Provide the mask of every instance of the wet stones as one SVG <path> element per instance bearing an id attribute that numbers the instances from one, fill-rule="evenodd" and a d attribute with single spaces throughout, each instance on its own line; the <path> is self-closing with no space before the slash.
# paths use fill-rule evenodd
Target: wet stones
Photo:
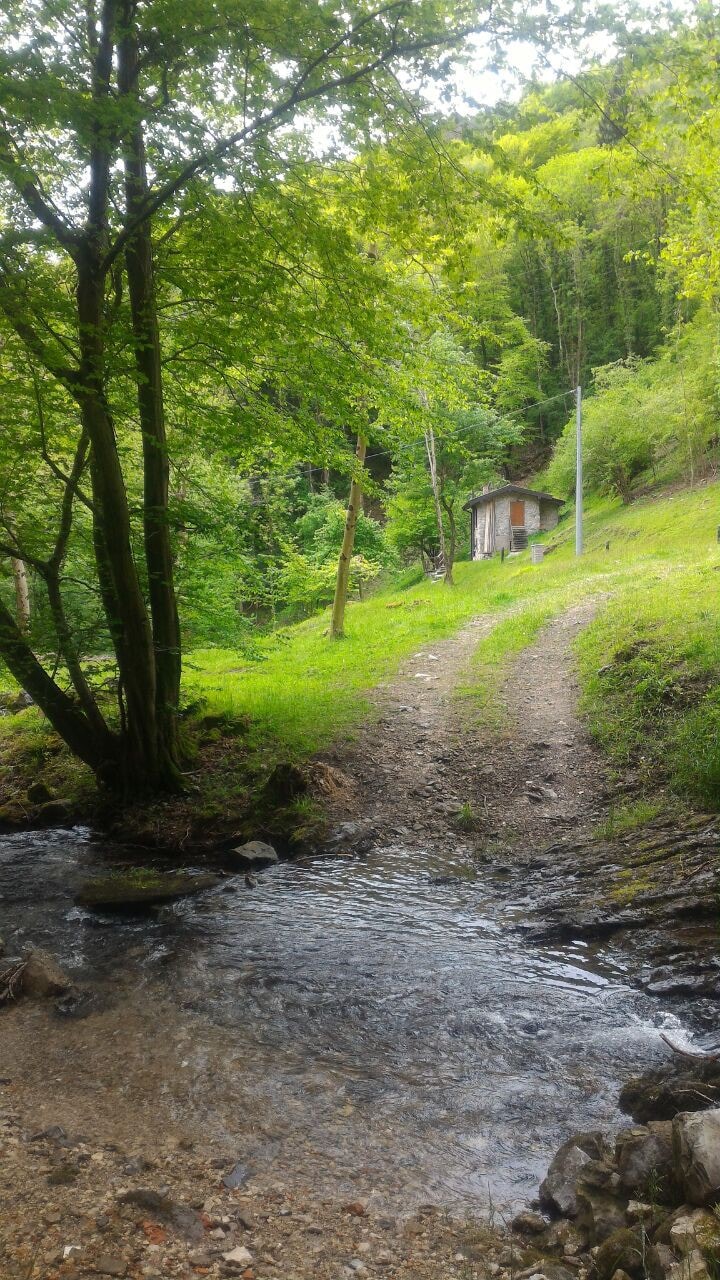
<path id="1" fill-rule="evenodd" d="M 576 1134 L 565 1142 L 556 1154 L 551 1163 L 546 1176 L 539 1189 L 541 1205 L 567 1217 L 574 1217 L 578 1214 L 577 1184 L 582 1172 L 591 1160 L 601 1157 L 607 1149 L 602 1134 L 598 1132 Z"/>
<path id="2" fill-rule="evenodd" d="M 77 904 L 91 910 L 110 912 L 136 911 L 155 907 L 216 887 L 220 882 L 217 876 L 205 873 L 196 875 L 186 872 L 165 873 L 145 868 L 135 868 L 125 872 L 121 871 L 89 881 L 80 890 L 75 899 Z"/>
<path id="3" fill-rule="evenodd" d="M 28 953 L 25 959 L 20 977 L 20 988 L 23 994 L 33 1000 L 62 995 L 71 988 L 71 981 L 49 953 L 41 949 L 34 949 Z"/>
<path id="4" fill-rule="evenodd" d="M 690 1067 L 673 1067 L 659 1069 L 630 1080 L 620 1092 L 620 1107 L 637 1122 L 646 1123 L 652 1120 L 672 1120 L 679 1112 L 701 1112 L 711 1104 L 720 1105 L 720 1063 L 712 1061 L 703 1062 L 699 1061 Z"/>
<path id="5" fill-rule="evenodd" d="M 620 1132 L 612 1151 L 599 1134 L 575 1135 L 558 1151 L 540 1191 L 543 1203 L 563 1215 L 564 1222 L 553 1224 L 542 1236 L 544 1247 L 567 1250 L 566 1232 L 580 1235 L 579 1260 L 589 1267 L 590 1280 L 707 1280 L 714 1272 L 720 1252 L 720 1217 L 709 1210 L 720 1202 L 720 1106 L 700 1112 L 678 1112 L 672 1120 L 652 1120 Z M 646 1097 L 645 1086 L 652 1088 L 655 1099 L 670 1080 L 676 1088 L 679 1072 L 665 1072 L 634 1084 L 637 1097 Z M 715 1063 L 697 1063 L 703 1073 L 715 1068 Z"/>
<path id="6" fill-rule="evenodd" d="M 672 1138 L 677 1172 L 679 1176 L 687 1202 L 694 1205 L 714 1205 L 720 1198 L 720 1107 L 698 1113 L 682 1113 L 676 1116 L 672 1124 Z"/>

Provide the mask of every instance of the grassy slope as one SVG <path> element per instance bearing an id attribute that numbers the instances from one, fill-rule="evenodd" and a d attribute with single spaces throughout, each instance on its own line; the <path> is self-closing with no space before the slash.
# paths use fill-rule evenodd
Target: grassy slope
<path id="1" fill-rule="evenodd" d="M 468 619 L 481 613 L 514 612 L 479 649 L 476 666 L 477 688 L 482 701 L 504 659 L 530 643 L 545 620 L 582 595 L 612 593 L 612 600 L 582 639 L 580 654 L 587 713 L 602 742 L 619 763 L 636 763 L 641 745 L 652 732 L 653 750 L 647 761 L 656 770 L 668 739 L 673 742 L 672 771 L 678 785 L 705 800 L 720 799 L 720 776 L 711 738 L 720 725 L 717 611 L 718 573 L 718 487 L 708 487 L 622 508 L 615 500 L 596 501 L 587 512 L 585 556 L 575 559 L 571 518 L 545 540 L 558 548 L 539 566 L 530 566 L 528 553 L 504 561 L 458 564 L 456 588 L 425 581 L 405 591 L 389 590 L 348 609 L 346 639 L 332 643 L 327 636 L 327 614 L 290 628 L 264 642 L 260 662 L 221 648 L 193 652 L 186 662 L 185 693 L 189 702 L 202 701 L 205 712 L 235 719 L 250 717 L 251 729 L 238 756 L 250 761 L 251 776 L 279 757 L 301 759 L 352 728 L 369 710 L 367 691 L 392 675 L 404 657 L 451 634 Z M 34 709 L 0 723 L 0 789 L 23 780 L 17 756 L 37 759 L 42 747 Z M 632 678 L 636 660 L 614 662 L 616 651 L 639 642 L 643 661 L 657 672 L 681 670 L 683 695 L 653 694 Z M 209 807 L 221 807 L 235 768 L 226 759 L 224 780 L 216 788 Z M 703 744 L 700 760 L 687 745 L 699 737 Z M 70 789 L 84 785 L 75 770 Z M 62 752 L 52 767 L 62 772 Z M 690 699 L 693 688 L 702 695 L 700 701 Z M 603 677 L 596 674 L 603 665 L 611 668 Z"/>
<path id="2" fill-rule="evenodd" d="M 210 711 L 248 715 L 292 749 L 305 753 L 319 748 L 366 713 L 365 692 L 389 676 L 405 656 L 450 634 L 477 613 L 499 613 L 508 608 L 531 609 L 537 625 L 510 619 L 482 649 L 483 661 L 493 666 L 507 649 L 516 652 L 532 639 L 539 623 L 581 595 L 616 593 L 631 613 L 640 598 L 652 610 L 663 597 L 676 598 L 682 585 L 685 611 L 692 611 L 697 574 L 711 573 L 719 561 L 715 538 L 719 492 L 711 487 L 624 508 L 608 499 L 596 503 L 588 510 L 584 558 L 576 559 L 570 519 L 545 541 L 561 545 L 539 566 L 530 566 L 529 555 L 479 563 L 461 563 L 456 568 L 457 585 L 451 590 L 440 582 L 423 582 L 399 594 L 390 589 L 348 609 L 346 639 L 333 645 L 327 636 L 327 615 L 300 624 L 267 641 L 264 662 L 238 665 L 237 654 L 218 649 L 192 653 L 186 680 L 188 696 L 207 699 Z"/>

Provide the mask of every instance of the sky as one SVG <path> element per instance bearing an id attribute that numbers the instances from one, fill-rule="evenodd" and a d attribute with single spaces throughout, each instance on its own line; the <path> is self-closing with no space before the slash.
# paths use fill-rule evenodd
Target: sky
<path id="1" fill-rule="evenodd" d="M 584 44 L 584 58 L 568 48 L 557 47 L 546 59 L 539 60 L 537 48 L 527 42 L 517 42 L 507 50 L 508 66 L 501 72 L 495 73 L 487 69 L 487 53 L 481 40 L 475 40 L 476 55 L 465 65 L 458 67 L 456 73 L 456 89 L 450 110 L 459 114 L 471 114 L 479 106 L 491 106 L 501 100 L 516 100 L 520 95 L 524 85 L 535 74 L 538 78 L 549 82 L 578 72 L 588 57 L 604 61 L 610 60 L 618 50 L 607 31 L 587 39 Z M 633 0 L 638 24 L 651 34 L 663 24 L 657 13 L 663 0 Z M 697 7 L 696 0 L 671 0 L 675 12 L 685 12 L 690 19 Z M 600 4 L 590 0 L 586 5 L 588 12 L 601 8 Z M 436 105 L 448 111 L 447 103 L 441 103 L 438 96 Z M 619 11 L 625 7 L 621 4 L 612 4 L 612 10 Z"/>

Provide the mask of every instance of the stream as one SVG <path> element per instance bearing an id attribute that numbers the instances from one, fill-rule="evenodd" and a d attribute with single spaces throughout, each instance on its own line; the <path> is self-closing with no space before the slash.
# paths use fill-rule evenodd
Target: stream
<path id="1" fill-rule="evenodd" d="M 147 916 L 94 916 L 73 905 L 79 883 L 128 856 L 93 842 L 87 832 L 76 830 L 0 838 L 0 932 L 11 955 L 29 942 L 52 951 L 78 982 L 106 994 L 107 1007 L 77 1023 L 51 1015 L 57 1034 L 82 1039 L 88 1080 L 102 1078 L 104 1045 L 114 1034 L 125 1048 L 115 1107 L 145 1106 L 192 1128 L 238 1168 L 237 1180 L 290 1180 L 300 1172 L 320 1189 L 360 1192 L 410 1205 L 431 1201 L 483 1210 L 510 1207 L 533 1198 L 551 1155 L 571 1132 L 622 1123 L 615 1101 L 623 1080 L 666 1057 L 657 1030 L 682 1030 L 682 1007 L 664 1005 L 630 986 L 624 973 L 581 943 L 549 948 L 526 944 L 512 928 L 524 915 L 522 893 L 493 865 L 476 868 L 468 853 L 386 847 L 364 858 L 309 857 L 267 869 L 250 889 L 240 874 L 217 888 Z M 0 1013 L 0 1074 L 7 1074 L 3 1057 Z"/>

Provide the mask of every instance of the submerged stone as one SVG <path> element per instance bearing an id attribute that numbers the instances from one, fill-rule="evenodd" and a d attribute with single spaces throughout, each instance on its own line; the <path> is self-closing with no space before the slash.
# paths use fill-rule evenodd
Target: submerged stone
<path id="1" fill-rule="evenodd" d="M 63 995 L 71 986 L 71 981 L 49 953 L 41 949 L 36 949 L 29 952 L 25 959 L 20 981 L 21 990 L 28 998 L 42 998 Z"/>
<path id="2" fill-rule="evenodd" d="M 113 911 L 134 910 L 153 907 L 213 888 L 219 883 L 219 878 L 211 874 L 192 875 L 186 872 L 165 873 L 144 869 L 137 869 L 127 872 L 121 872 L 88 881 L 80 890 L 75 900 L 78 905 L 94 910 Z"/>

